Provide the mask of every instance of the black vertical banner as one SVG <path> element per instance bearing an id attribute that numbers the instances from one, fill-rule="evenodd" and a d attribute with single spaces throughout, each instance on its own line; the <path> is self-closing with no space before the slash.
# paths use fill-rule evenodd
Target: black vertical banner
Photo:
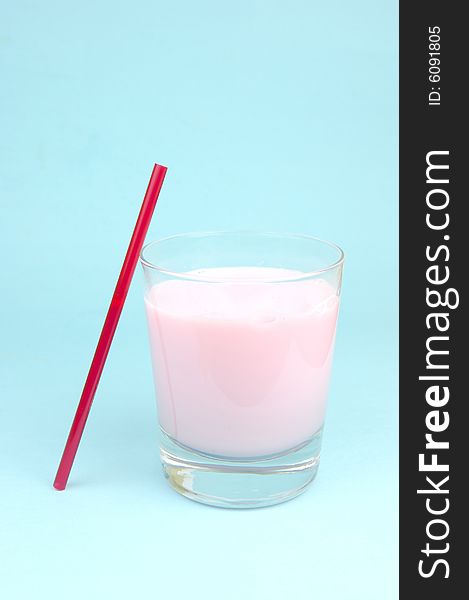
<path id="1" fill-rule="evenodd" d="M 462 515 L 467 503 L 464 485 L 469 479 L 465 464 L 469 454 L 469 423 L 466 416 L 469 399 L 464 377 L 469 377 L 468 327 L 465 313 L 469 255 L 469 222 L 466 218 L 469 199 L 464 180 L 469 172 L 469 154 L 465 142 L 468 121 L 465 96 L 467 85 L 469 28 L 463 17 L 464 2 L 429 1 L 423 2 L 400 2 L 400 465 L 400 597 L 453 600 L 468 596 L 463 582 L 469 571 L 466 561 L 467 517 Z"/>

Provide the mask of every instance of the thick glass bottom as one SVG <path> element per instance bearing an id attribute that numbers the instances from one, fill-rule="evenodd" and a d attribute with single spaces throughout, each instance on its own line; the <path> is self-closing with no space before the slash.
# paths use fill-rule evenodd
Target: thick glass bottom
<path id="1" fill-rule="evenodd" d="M 205 454 L 182 445 L 162 431 L 160 454 L 165 476 L 174 490 L 190 499 L 213 506 L 229 508 L 255 508 L 277 504 L 291 499 L 302 493 L 315 478 L 319 465 L 322 428 L 317 433 L 304 443 L 283 453 L 259 457 L 236 459 Z"/>

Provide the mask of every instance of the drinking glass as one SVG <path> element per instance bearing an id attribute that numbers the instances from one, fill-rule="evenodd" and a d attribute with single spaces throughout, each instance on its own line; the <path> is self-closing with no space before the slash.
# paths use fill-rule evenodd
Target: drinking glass
<path id="1" fill-rule="evenodd" d="M 318 469 L 340 294 L 344 254 L 337 245 L 306 235 L 244 232 L 210 232 L 174 235 L 146 245 L 141 254 L 145 283 L 145 300 L 161 437 L 160 454 L 165 476 L 176 491 L 193 500 L 216 506 L 242 508 L 265 506 L 285 501 L 303 492 L 314 479 Z"/>

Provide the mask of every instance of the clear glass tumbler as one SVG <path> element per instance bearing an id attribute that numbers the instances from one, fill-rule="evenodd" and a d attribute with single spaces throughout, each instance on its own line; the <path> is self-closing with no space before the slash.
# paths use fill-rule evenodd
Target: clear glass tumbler
<path id="1" fill-rule="evenodd" d="M 161 435 L 161 459 L 165 476 L 176 491 L 194 500 L 216 506 L 243 508 L 265 506 L 288 500 L 305 490 L 317 474 L 339 303 L 344 254 L 336 245 L 306 235 L 239 232 L 213 232 L 175 235 L 146 245 L 140 255 L 145 277 L 145 300 Z"/>

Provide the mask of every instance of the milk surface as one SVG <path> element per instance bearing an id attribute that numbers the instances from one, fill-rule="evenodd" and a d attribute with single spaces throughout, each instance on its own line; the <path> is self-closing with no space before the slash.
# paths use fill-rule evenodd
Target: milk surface
<path id="1" fill-rule="evenodd" d="M 323 424 L 339 300 L 332 286 L 322 279 L 286 282 L 302 274 L 291 270 L 255 267 L 229 267 L 199 270 L 187 273 L 187 277 L 198 277 L 212 282 L 174 279 L 154 285 L 147 293 L 145 298 L 160 423 L 165 432 L 184 445 L 206 453 L 234 457 L 254 457 L 286 451 L 308 440 Z"/>

